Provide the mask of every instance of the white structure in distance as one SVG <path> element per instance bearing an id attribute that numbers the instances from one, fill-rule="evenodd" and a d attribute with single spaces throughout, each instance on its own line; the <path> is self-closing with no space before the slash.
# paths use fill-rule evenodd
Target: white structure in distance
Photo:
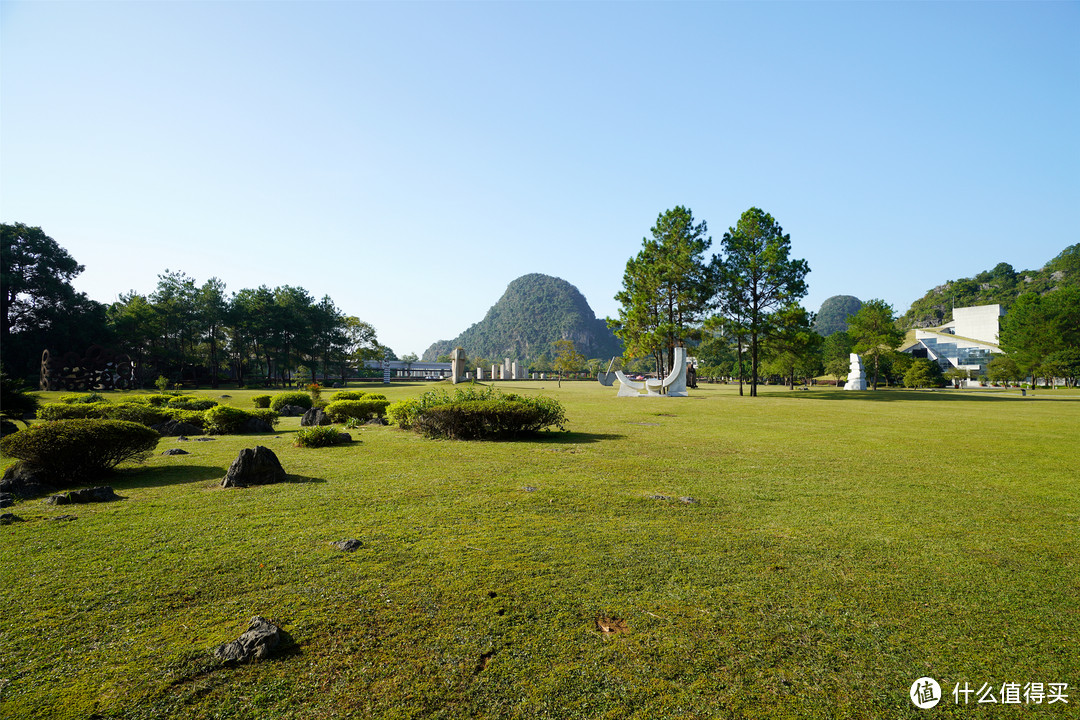
<path id="1" fill-rule="evenodd" d="M 677 346 L 674 350 L 674 362 L 673 371 L 664 380 L 650 379 L 643 382 L 631 381 L 619 370 L 614 373 L 620 384 L 618 397 L 638 397 L 642 396 L 641 390 L 645 390 L 645 396 L 655 396 L 666 395 L 672 397 L 687 397 L 687 357 L 686 348 Z M 605 378 L 599 377 L 599 383 L 605 384 Z"/>
<path id="2" fill-rule="evenodd" d="M 867 385 L 865 375 L 859 355 L 855 353 L 850 353 L 850 366 L 847 381 L 844 386 L 844 390 L 867 390 Z"/>

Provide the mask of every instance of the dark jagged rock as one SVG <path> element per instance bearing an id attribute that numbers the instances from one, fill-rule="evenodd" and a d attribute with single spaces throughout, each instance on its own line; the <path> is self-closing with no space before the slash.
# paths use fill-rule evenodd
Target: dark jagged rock
<path id="1" fill-rule="evenodd" d="M 110 486 L 98 486 L 100 487 L 87 488 L 50 496 L 47 500 L 47 504 L 54 505 L 81 504 L 96 502 L 105 502 L 122 499 Z"/>
<path id="2" fill-rule="evenodd" d="M 261 485 L 287 481 L 287 475 L 273 451 L 263 446 L 258 446 L 253 449 L 247 447 L 241 451 L 236 459 L 232 462 L 222 483 L 222 487 L 246 487 L 252 485 Z"/>
<path id="3" fill-rule="evenodd" d="M 179 448 L 172 448 L 164 451 L 160 454 L 167 456 L 184 455 L 191 454 L 187 451 Z"/>
<path id="4" fill-rule="evenodd" d="M 0 492 L 0 508 L 11 507 L 14 503 L 15 498 L 14 494 L 5 492 Z"/>
<path id="5" fill-rule="evenodd" d="M 325 426 L 331 424 L 331 418 L 320 408 L 311 408 L 304 413 L 301 420 L 300 425 L 305 427 L 312 426 Z"/>
<path id="6" fill-rule="evenodd" d="M 44 471 L 23 461 L 20 461 L 6 469 L 0 484 L 0 492 L 9 493 L 18 498 L 29 499 L 55 492 L 57 488 L 49 482 Z"/>
<path id="7" fill-rule="evenodd" d="M 283 405 L 278 411 L 279 416 L 284 417 L 292 417 L 303 416 L 307 410 L 301 406 L 289 405 Z"/>
<path id="8" fill-rule="evenodd" d="M 249 662 L 266 658 L 280 642 L 280 628 L 261 617 L 256 616 L 251 619 L 247 630 L 237 640 L 223 644 L 214 649 L 213 655 L 222 660 L 230 662 Z"/>

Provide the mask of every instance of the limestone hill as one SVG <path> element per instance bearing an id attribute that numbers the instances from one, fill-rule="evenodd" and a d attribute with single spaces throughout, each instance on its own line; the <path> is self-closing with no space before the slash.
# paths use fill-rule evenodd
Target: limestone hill
<path id="1" fill-rule="evenodd" d="M 501 298 L 490 308 L 485 317 L 452 340 L 437 341 L 423 353 L 423 361 L 434 361 L 440 356 L 448 354 L 456 347 L 463 347 L 470 359 L 484 358 L 493 362 L 509 357 L 528 362 L 545 355 L 550 358 L 554 355 L 553 342 L 568 339 L 574 342 L 576 350 L 588 358 L 608 358 L 622 353 L 621 344 L 603 320 L 597 318 L 585 298 L 576 287 L 562 279 L 542 274 L 528 274 L 511 282 Z"/>
<path id="2" fill-rule="evenodd" d="M 898 320 L 905 329 L 941 326 L 952 319 L 952 308 L 991 304 L 1000 304 L 1006 309 L 1022 294 L 1029 292 L 1044 294 L 1060 287 L 1080 286 L 1080 243 L 1068 247 L 1039 270 L 1016 271 L 1007 263 L 1000 263 L 991 270 L 979 273 L 975 277 L 949 281 L 932 289 L 913 303 L 910 309 Z"/>

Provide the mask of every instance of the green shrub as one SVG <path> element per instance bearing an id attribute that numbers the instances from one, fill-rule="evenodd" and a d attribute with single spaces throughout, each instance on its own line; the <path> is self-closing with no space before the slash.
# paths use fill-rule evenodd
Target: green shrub
<path id="1" fill-rule="evenodd" d="M 77 419 L 100 418 L 104 417 L 102 408 L 109 403 L 62 403 L 49 403 L 41 406 L 38 411 L 38 418 L 47 421 L 53 421 Z"/>
<path id="2" fill-rule="evenodd" d="M 394 403 L 387 410 L 387 417 L 401 428 L 414 429 L 427 436 L 457 439 L 506 438 L 554 427 L 564 430 L 566 421 L 565 413 L 560 403 L 552 398 L 503 394 L 491 387 L 468 387 L 456 389 L 452 396 L 444 390 L 434 390 L 423 394 L 418 398 Z"/>
<path id="3" fill-rule="evenodd" d="M 268 394 L 254 396 L 252 399 L 256 408 L 261 409 L 269 408 L 271 402 L 272 396 Z"/>
<path id="4" fill-rule="evenodd" d="M 312 399 L 309 394 L 302 392 L 284 392 L 274 395 L 270 403 L 270 408 L 276 411 L 287 405 L 292 405 L 309 409 L 312 407 Z"/>
<path id="5" fill-rule="evenodd" d="M 268 423 L 272 426 L 276 427 L 279 422 L 280 418 L 279 414 L 274 410 L 266 408 L 258 408 L 252 411 L 249 411 L 251 416 L 261 419 Z"/>
<path id="6" fill-rule="evenodd" d="M 134 402 L 125 402 L 121 403 L 101 403 L 101 417 L 113 420 L 120 420 L 138 423 L 149 427 L 164 422 L 170 418 L 170 414 L 165 408 L 155 407 L 144 403 Z"/>
<path id="7" fill-rule="evenodd" d="M 168 408 L 166 411 L 169 420 L 174 420 L 196 426 L 204 431 L 206 426 L 205 411 L 190 410 L 173 408 Z"/>
<path id="8" fill-rule="evenodd" d="M 342 435 L 332 426 L 329 425 L 325 426 L 315 426 L 303 427 L 298 430 L 295 436 L 294 444 L 298 447 L 307 447 L 312 448 L 323 447 L 333 445 L 343 441 Z"/>
<path id="9" fill-rule="evenodd" d="M 278 415 L 275 411 L 268 409 L 259 409 L 248 411 L 229 406 L 217 405 L 207 410 L 202 414 L 203 420 L 203 426 L 206 432 L 216 434 L 235 434 L 240 432 L 244 423 L 253 418 L 257 418 L 267 421 L 272 427 L 278 423 Z"/>
<path id="10" fill-rule="evenodd" d="M 191 410 L 204 411 L 217 406 L 217 401 L 209 398 L 196 396 L 174 396 L 167 403 L 168 407 Z"/>
<path id="11" fill-rule="evenodd" d="M 140 424 L 116 420 L 75 419 L 41 423 L 7 436 L 0 440 L 0 450 L 6 456 L 18 458 L 41 469 L 51 481 L 59 485 L 83 484 L 100 476 L 123 461 L 142 461 L 157 445 L 159 434 Z"/>
<path id="12" fill-rule="evenodd" d="M 496 400 L 478 400 L 453 402 L 429 408 L 420 413 L 415 424 L 417 430 L 428 437 L 468 440 L 473 439 L 494 439 L 512 437 L 544 427 L 542 413 L 539 409 L 521 401 L 501 398 Z"/>
<path id="13" fill-rule="evenodd" d="M 102 402 L 107 399 L 101 394 L 92 392 L 93 393 L 80 393 L 63 395 L 57 400 L 61 403 L 70 404 L 88 404 Z"/>
<path id="14" fill-rule="evenodd" d="M 365 420 L 374 416 L 383 417 L 390 402 L 385 399 L 372 398 L 368 396 L 358 400 L 339 400 L 331 403 L 324 409 L 333 422 L 343 422 L 350 418 Z"/>
<path id="15" fill-rule="evenodd" d="M 0 368 L 0 416 L 14 422 L 22 422 L 27 424 L 23 417 L 34 417 L 41 404 L 38 396 L 28 392 L 21 381 L 9 378 Z"/>
<path id="16" fill-rule="evenodd" d="M 332 401 L 351 400 L 358 400 L 367 394 L 363 391 L 347 390 L 343 390 L 334 394 Z"/>
<path id="17" fill-rule="evenodd" d="M 217 434 L 234 434 L 239 432 L 242 425 L 254 415 L 244 410 L 228 406 L 219 405 L 205 411 L 203 415 L 204 421 L 204 427 L 207 432 Z"/>
<path id="18" fill-rule="evenodd" d="M 403 429 L 411 429 L 415 423 L 415 419 L 423 408 L 422 403 L 416 399 L 407 399 L 393 403 L 388 407 L 386 416 L 389 422 Z"/>

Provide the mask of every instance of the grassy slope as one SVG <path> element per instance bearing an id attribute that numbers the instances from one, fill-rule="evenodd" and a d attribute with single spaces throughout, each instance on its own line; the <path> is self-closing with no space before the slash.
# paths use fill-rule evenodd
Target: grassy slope
<path id="1" fill-rule="evenodd" d="M 544 392 L 565 402 L 572 430 L 523 443 L 434 442 L 391 428 L 363 428 L 352 446 L 311 450 L 291 446 L 298 419 L 284 419 L 277 436 L 227 437 L 203 444 L 163 438 L 159 450 L 182 445 L 191 455 L 153 458 L 145 467 L 125 469 L 113 483 L 124 502 L 53 509 L 33 500 L 13 508 L 26 522 L 0 528 L 0 717 L 368 717 L 921 717 L 906 696 L 913 679 L 931 674 L 949 691 L 954 682 L 1080 682 L 1076 637 L 1080 635 L 1080 498 L 1076 485 L 1080 395 L 1047 392 L 1022 400 L 1013 393 L 766 391 L 758 399 L 738 397 L 730 387 L 705 386 L 688 399 L 621 399 L 596 383 L 547 383 Z M 277 620 L 292 639 L 278 659 L 252 666 L 222 667 L 207 651 L 237 636 L 255 613 Z M 219 490 L 217 483 L 240 448 L 268 444 L 300 482 L 242 490 Z M 597 616 L 625 618 L 630 632 L 607 638 L 596 627 Z M 979 717 L 996 709 L 954 706 L 950 698 L 934 716 Z M 366 542 L 358 552 L 344 555 L 327 544 L 349 536 Z M 253 393 L 227 391 L 242 408 Z M 418 388 L 393 387 L 390 396 L 416 395 Z M 78 514 L 76 522 L 46 521 L 60 514 Z M 1061 704 L 1040 710 L 1058 717 Z"/>

